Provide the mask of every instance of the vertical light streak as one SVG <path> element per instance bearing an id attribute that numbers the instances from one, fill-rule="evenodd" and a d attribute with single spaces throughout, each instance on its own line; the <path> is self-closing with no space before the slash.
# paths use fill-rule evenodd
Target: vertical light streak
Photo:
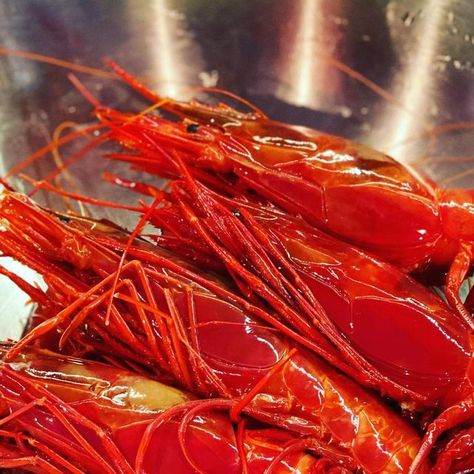
<path id="1" fill-rule="evenodd" d="M 314 96 L 315 85 L 319 77 L 315 77 L 316 72 L 321 66 L 315 56 L 316 34 L 321 28 L 321 22 L 318 15 L 320 6 L 318 0 L 302 0 L 299 14 L 297 39 L 296 43 L 301 45 L 299 50 L 294 57 L 291 75 L 295 78 L 295 85 L 294 100 L 296 104 L 303 105 L 310 103 Z"/>
<path id="2" fill-rule="evenodd" d="M 203 71 L 203 61 L 201 49 L 188 26 L 184 14 L 174 9 L 175 2 L 164 0 L 150 0 L 147 8 L 136 8 L 136 0 L 127 0 L 127 14 L 130 18 L 129 22 L 133 31 L 140 24 L 140 36 L 132 35 L 129 46 L 142 61 L 142 73 L 147 79 L 147 83 L 154 87 L 161 95 L 185 100 L 189 98 L 191 92 L 185 87 L 198 83 L 200 75 Z"/>
<path id="3" fill-rule="evenodd" d="M 410 137 L 423 125 L 423 120 L 429 112 L 426 101 L 431 95 L 430 91 L 433 86 L 433 74 L 432 67 L 438 48 L 440 25 L 445 11 L 444 7 L 446 0 L 429 0 L 423 16 L 418 19 L 420 23 L 416 32 L 416 37 L 420 39 L 416 45 L 416 49 L 408 51 L 410 58 L 402 77 L 400 101 L 414 114 L 410 114 L 403 110 L 398 109 L 392 113 L 385 112 L 385 123 L 382 129 L 388 131 L 389 141 L 385 133 L 384 142 L 398 144 Z M 399 148 L 384 150 L 395 155 Z M 403 155 L 399 157 L 403 162 Z"/>
<path id="4" fill-rule="evenodd" d="M 151 55 L 149 56 L 152 66 L 152 71 L 154 79 L 160 86 L 160 93 L 167 96 L 176 97 L 178 90 L 176 85 L 180 78 L 180 67 L 175 50 L 175 44 L 176 38 L 173 38 L 173 33 L 177 30 L 176 20 L 167 8 L 166 0 L 154 0 L 151 4 L 149 14 L 152 18 L 151 25 Z"/>
<path id="5" fill-rule="evenodd" d="M 285 101 L 293 104 L 321 110 L 334 110 L 334 99 L 339 87 L 339 78 L 337 73 L 322 56 L 331 55 L 336 51 L 341 35 L 338 30 L 338 22 L 347 22 L 344 18 L 339 18 L 340 4 L 336 2 L 330 4 L 321 0 L 299 0 L 291 11 L 291 16 L 287 20 L 285 31 L 281 34 L 279 56 L 275 64 L 278 77 L 278 84 L 275 89 L 275 95 Z"/>

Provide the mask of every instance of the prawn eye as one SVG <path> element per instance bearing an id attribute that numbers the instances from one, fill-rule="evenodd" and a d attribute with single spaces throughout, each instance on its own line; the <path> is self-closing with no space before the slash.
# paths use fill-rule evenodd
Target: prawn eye
<path id="1" fill-rule="evenodd" d="M 199 128 L 199 124 L 193 123 L 192 123 L 187 126 L 186 131 L 189 133 L 194 133 L 198 132 Z"/>
<path id="2" fill-rule="evenodd" d="M 61 222 L 68 223 L 71 221 L 71 218 L 63 214 L 57 214 L 57 216 Z"/>

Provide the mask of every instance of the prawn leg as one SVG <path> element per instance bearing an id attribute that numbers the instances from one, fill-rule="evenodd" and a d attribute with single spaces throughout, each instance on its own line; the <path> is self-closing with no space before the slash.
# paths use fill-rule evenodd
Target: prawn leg
<path id="1" fill-rule="evenodd" d="M 452 263 L 447 276 L 446 285 L 446 296 L 449 302 L 470 328 L 472 330 L 474 330 L 474 321 L 471 315 L 462 301 L 459 294 L 460 288 L 468 273 L 474 259 L 474 247 L 472 243 L 468 242 L 461 242 L 459 251 Z"/>
<path id="2" fill-rule="evenodd" d="M 432 474 L 443 474 L 455 471 L 461 471 L 465 472 L 469 469 L 474 469 L 474 465 L 470 463 L 472 456 L 474 453 L 474 427 L 461 431 L 454 436 L 439 455 L 432 469 Z M 458 463 L 463 463 L 463 468 L 458 467 Z M 469 464 L 465 464 L 467 460 Z M 455 469 L 451 469 L 455 466 Z"/>
<path id="3" fill-rule="evenodd" d="M 474 396 L 472 396 L 448 408 L 432 422 L 428 428 L 424 437 L 419 451 L 411 466 L 410 467 L 409 474 L 413 474 L 417 473 L 420 466 L 426 459 L 439 436 L 448 430 L 459 425 L 460 424 L 469 420 L 474 416 Z"/>
<path id="4" fill-rule="evenodd" d="M 4 446 L 0 445 L 0 468 L 27 467 L 33 472 L 44 472 L 48 474 L 69 472 L 73 474 L 85 474 L 85 471 L 78 468 L 73 465 L 46 445 L 31 437 L 7 430 L 0 430 L 0 437 L 8 440 L 15 441 L 16 445 L 15 447 L 10 443 Z M 48 456 L 49 462 L 42 458 L 40 453 L 44 453 Z M 63 468 L 61 470 L 55 467 L 52 463 L 54 461 Z M 40 452 L 37 454 L 32 449 L 35 449 Z"/>
<path id="5" fill-rule="evenodd" d="M 21 469 L 23 468 L 35 473 L 42 474 L 62 474 L 65 472 L 60 470 L 55 467 L 50 463 L 45 460 L 33 455 L 34 456 L 30 456 L 5 458 L 2 457 L 0 460 L 0 468 L 9 469 Z"/>

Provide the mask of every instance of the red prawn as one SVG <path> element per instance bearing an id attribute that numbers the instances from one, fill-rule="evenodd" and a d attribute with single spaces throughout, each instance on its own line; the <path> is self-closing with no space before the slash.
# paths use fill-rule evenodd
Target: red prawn
<path id="1" fill-rule="evenodd" d="M 237 434 L 227 412 L 231 401 L 207 400 L 196 400 L 187 393 L 135 374 L 99 363 L 63 356 L 40 350 L 27 350 L 10 362 L 0 362 L 0 467 L 48 474 L 69 473 L 151 474 L 168 473 L 221 473 L 223 468 L 230 473 L 302 473 L 310 472 L 347 473 L 353 466 L 349 457 L 343 453 L 313 439 L 298 437 L 287 432 L 261 426 L 243 426 Z M 305 450 L 311 450 L 315 455 L 305 454 Z"/>

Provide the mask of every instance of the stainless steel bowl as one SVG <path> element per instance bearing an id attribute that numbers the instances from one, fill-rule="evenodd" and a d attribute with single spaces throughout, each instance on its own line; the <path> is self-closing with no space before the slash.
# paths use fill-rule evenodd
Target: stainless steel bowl
<path id="1" fill-rule="evenodd" d="M 244 96 L 276 119 L 306 125 L 363 142 L 389 153 L 404 162 L 416 164 L 420 171 L 437 180 L 449 179 L 451 185 L 472 186 L 474 176 L 464 173 L 472 168 L 474 105 L 474 2 L 467 0 L 211 0 L 3 0 L 0 4 L 0 47 L 35 52 L 95 67 L 102 67 L 101 58 L 110 56 L 162 93 L 179 97 L 186 94 L 185 85 L 216 85 Z M 10 169 L 16 162 L 50 141 L 55 127 L 65 121 L 83 122 L 88 120 L 90 107 L 73 88 L 64 69 L 14 56 L 2 56 L 0 60 L 0 174 Z M 103 163 L 91 156 L 75 170 L 79 192 L 124 200 L 123 195 L 96 179 Z M 139 107 L 139 99 L 118 82 L 81 75 L 81 79 L 103 101 L 111 105 Z M 40 176 L 54 165 L 49 157 L 27 170 L 31 176 Z M 465 124 L 441 133 L 439 126 L 448 123 Z M 0 316 L 8 313 L 5 302 L 0 304 Z"/>

